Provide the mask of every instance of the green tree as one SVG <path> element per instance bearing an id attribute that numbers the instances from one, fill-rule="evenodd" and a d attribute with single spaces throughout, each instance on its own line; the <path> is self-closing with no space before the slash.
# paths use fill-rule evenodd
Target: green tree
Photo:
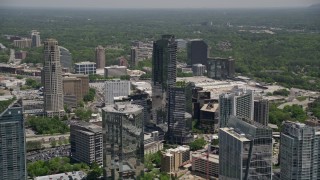
<path id="1" fill-rule="evenodd" d="M 201 138 L 197 139 L 189 144 L 191 152 L 192 151 L 194 151 L 199 150 L 204 148 L 204 146 L 208 143 L 203 139 L 205 138 Z"/>
<path id="2" fill-rule="evenodd" d="M 99 178 L 102 174 L 103 171 L 102 170 L 96 162 L 94 162 L 93 164 L 92 162 L 91 169 L 91 170 L 88 174 L 86 178 L 88 180 L 95 180 Z"/>
<path id="3" fill-rule="evenodd" d="M 56 140 L 51 140 L 50 144 L 52 148 L 53 147 L 56 147 Z"/>

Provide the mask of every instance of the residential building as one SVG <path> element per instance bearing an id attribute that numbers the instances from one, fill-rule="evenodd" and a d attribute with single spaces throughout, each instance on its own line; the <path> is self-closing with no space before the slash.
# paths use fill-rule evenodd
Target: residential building
<path id="1" fill-rule="evenodd" d="M 160 115 L 166 114 L 166 109 L 165 109 L 168 90 L 171 87 L 175 86 L 176 80 L 176 72 L 177 50 L 177 43 L 175 39 L 174 35 L 163 35 L 161 39 L 154 42 L 153 45 L 152 71 L 152 105 L 153 109 L 152 116 L 153 122 L 156 124 L 161 124 L 167 121 L 165 117 Z"/>
<path id="2" fill-rule="evenodd" d="M 165 172 L 169 174 L 174 174 L 174 172 L 178 171 L 181 166 L 185 163 L 189 161 L 190 161 L 190 150 L 189 146 L 183 145 L 185 146 L 178 146 L 177 148 L 173 149 L 168 149 L 164 152 L 162 153 L 161 166 L 161 172 Z"/>
<path id="3" fill-rule="evenodd" d="M 249 120 L 253 120 L 254 116 L 254 104 L 253 91 L 251 90 L 241 89 L 237 89 L 233 91 L 234 92 L 221 94 L 219 97 L 219 104 L 220 108 L 219 113 L 220 117 L 219 124 L 220 122 L 220 127 L 226 127 L 228 124 L 228 120 L 230 116 L 231 115 L 232 115 L 249 119 Z"/>
<path id="4" fill-rule="evenodd" d="M 34 30 L 32 30 L 31 35 L 31 42 L 32 40 L 31 45 L 31 47 L 39 47 L 41 46 L 40 33 L 38 31 Z"/>
<path id="5" fill-rule="evenodd" d="M 154 131 L 150 133 L 144 133 L 144 153 L 145 155 L 149 154 L 153 154 L 157 152 L 162 150 L 163 148 L 163 143 L 164 139 L 159 136 L 159 132 L 158 131 Z"/>
<path id="6" fill-rule="evenodd" d="M 127 59 L 123 58 L 125 57 L 122 57 L 118 58 L 118 64 L 119 66 L 123 66 L 128 67 L 128 63 Z"/>
<path id="7" fill-rule="evenodd" d="M 74 70 L 76 74 L 96 74 L 96 63 L 87 61 L 83 62 L 75 63 L 75 67 Z"/>
<path id="8" fill-rule="evenodd" d="M 192 67 L 193 76 L 201 76 L 205 75 L 206 67 L 205 65 L 201 64 L 193 64 Z"/>
<path id="9" fill-rule="evenodd" d="M 197 151 L 192 153 L 192 171 L 193 173 L 202 177 L 205 178 L 209 177 L 209 179 L 213 179 L 218 177 L 219 175 L 219 155 L 209 153 L 201 151 Z"/>
<path id="10" fill-rule="evenodd" d="M 268 127 L 250 120 L 243 119 L 233 116 L 231 116 L 227 127 L 220 128 L 219 133 L 219 179 L 224 180 L 235 180 L 242 179 L 251 180 L 255 179 L 264 180 L 268 180 L 272 179 L 272 146 L 272 130 Z"/>
<path id="11" fill-rule="evenodd" d="M 78 103 L 79 103 L 83 100 L 84 96 L 88 94 L 89 90 L 89 79 L 88 75 L 80 74 L 73 74 L 67 73 L 63 75 L 63 87 L 64 99 L 64 103 L 72 107 L 77 107 Z"/>
<path id="12" fill-rule="evenodd" d="M 283 126 L 280 138 L 280 180 L 290 180 L 294 179 L 298 180 L 302 180 L 306 179 L 311 180 L 318 180 L 320 176 L 320 131 L 314 127 L 311 127 L 301 123 L 287 121 Z"/>
<path id="13" fill-rule="evenodd" d="M 199 123 L 200 119 L 200 109 L 204 106 L 205 102 L 209 101 L 211 98 L 211 93 L 212 92 L 203 90 L 203 88 L 199 87 L 196 87 L 192 88 L 192 115 L 195 120 L 196 118 Z"/>
<path id="14" fill-rule="evenodd" d="M 96 47 L 95 52 L 95 59 L 97 67 L 97 69 L 104 69 L 105 65 L 106 58 L 105 57 L 105 48 L 99 45 L 100 46 Z"/>
<path id="15" fill-rule="evenodd" d="M 0 152 L 0 172 L 1 176 L 0 179 L 7 180 L 7 179 L 14 180 L 22 180 L 27 179 L 26 168 L 26 154 L 25 135 L 25 131 L 23 114 L 23 110 L 21 100 L 14 100 L 11 104 L 6 107 L 0 107 Z"/>
<path id="16" fill-rule="evenodd" d="M 207 76 L 210 78 L 222 80 L 220 79 L 226 79 L 233 78 L 235 75 L 235 60 L 229 57 L 230 58 L 221 58 L 217 57 L 215 58 L 208 58 L 207 69 Z"/>
<path id="17" fill-rule="evenodd" d="M 115 97 L 124 96 L 128 96 L 130 93 L 130 81 L 122 80 L 107 80 L 109 81 L 105 81 L 105 103 L 108 104 L 112 104 L 114 103 L 114 99 Z"/>
<path id="18" fill-rule="evenodd" d="M 23 49 L 24 48 L 31 48 L 31 46 L 32 40 L 30 39 L 24 38 L 20 40 L 14 40 L 13 42 L 15 47 Z"/>
<path id="19" fill-rule="evenodd" d="M 47 115 L 51 117 L 56 116 L 62 117 L 64 114 L 63 93 L 63 89 L 62 70 L 60 62 L 60 52 L 57 41 L 53 39 L 49 39 L 44 42 L 44 65 L 43 69 L 42 80 L 44 84 L 44 110 Z"/>
<path id="20" fill-rule="evenodd" d="M 127 103 L 123 104 L 110 104 L 105 106 L 102 110 L 103 134 L 103 156 L 104 178 L 107 179 L 135 179 L 144 172 L 144 135 L 143 112 L 143 107 L 136 105 Z"/>
<path id="21" fill-rule="evenodd" d="M 202 64 L 206 65 L 207 64 L 208 52 L 208 45 L 203 40 L 199 39 L 193 39 L 195 40 L 190 40 L 187 45 L 187 61 L 189 65 L 198 64 Z"/>
<path id="22" fill-rule="evenodd" d="M 116 65 L 112 66 L 108 66 L 104 68 L 105 77 L 108 78 L 120 78 L 122 76 L 126 76 L 127 74 L 127 67 L 125 66 L 121 66 Z"/>
<path id="23" fill-rule="evenodd" d="M 100 165 L 102 165 L 103 154 L 102 141 L 102 127 L 91 123 L 83 122 L 79 122 L 76 124 L 71 124 L 70 127 L 70 134 L 71 154 L 71 158 L 77 161 L 86 163 L 87 164 L 91 164 L 95 162 Z"/>
<path id="24" fill-rule="evenodd" d="M 169 90 L 168 111 L 167 109 L 168 115 L 168 142 L 175 144 L 188 144 L 193 141 L 193 136 L 191 135 L 192 129 L 192 118 L 191 114 L 187 113 L 186 110 L 186 88 L 184 84 L 182 82 L 181 86 L 179 81 L 178 86 L 172 87 Z"/>
<path id="25" fill-rule="evenodd" d="M 136 47 L 132 47 L 130 51 L 130 62 L 132 66 L 137 66 L 139 61 L 138 60 L 138 51 Z"/>
<path id="26" fill-rule="evenodd" d="M 261 97 L 254 100 L 254 116 L 253 120 L 266 126 L 268 125 L 269 119 L 269 103 L 268 99 L 264 99 Z"/>

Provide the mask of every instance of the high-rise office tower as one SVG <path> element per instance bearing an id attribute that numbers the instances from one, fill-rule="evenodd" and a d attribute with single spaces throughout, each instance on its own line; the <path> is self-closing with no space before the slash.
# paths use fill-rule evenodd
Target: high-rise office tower
<path id="1" fill-rule="evenodd" d="M 72 55 L 69 50 L 64 47 L 60 46 L 59 45 L 60 55 L 60 60 L 62 68 L 63 68 L 68 72 L 69 72 L 73 69 L 72 56 Z"/>
<path id="2" fill-rule="evenodd" d="M 138 65 L 138 51 L 136 47 L 132 47 L 130 53 L 130 60 L 131 66 L 135 66 Z"/>
<path id="3" fill-rule="evenodd" d="M 235 60 L 231 58 L 220 58 L 216 57 L 218 58 L 208 58 L 207 69 L 207 75 L 209 78 L 218 79 L 224 79 L 233 78 L 235 75 Z"/>
<path id="4" fill-rule="evenodd" d="M 43 71 L 44 93 L 44 101 L 45 103 L 44 110 L 47 115 L 51 117 L 55 116 L 59 116 L 60 117 L 64 115 L 63 94 L 62 67 L 61 69 L 60 58 L 60 52 L 59 48 L 58 43 L 55 39 L 49 39 L 44 42 L 44 64 Z"/>
<path id="5" fill-rule="evenodd" d="M 166 115 L 165 109 L 167 93 L 169 88 L 174 86 L 176 82 L 176 71 L 177 49 L 177 43 L 175 39 L 174 35 L 163 35 L 161 39 L 154 42 L 153 46 L 152 79 L 152 102 L 153 112 L 152 114 L 154 123 L 161 124 L 165 122 L 165 113 Z"/>
<path id="6" fill-rule="evenodd" d="M 31 47 L 39 47 L 41 46 L 40 33 L 38 31 L 34 30 L 31 32 L 31 42 L 32 40 L 31 45 Z"/>
<path id="7" fill-rule="evenodd" d="M 117 180 L 120 179 L 136 179 L 144 170 L 144 135 L 143 126 L 144 128 L 143 119 L 143 107 L 136 105 L 127 103 L 123 104 L 115 104 L 107 105 L 102 109 L 103 133 L 103 159 L 104 175 L 105 179 Z"/>
<path id="8" fill-rule="evenodd" d="M 99 163 L 97 164 L 102 165 L 102 158 L 103 160 L 102 151 L 102 128 L 99 126 L 91 123 L 85 122 L 80 122 L 76 124 L 72 124 L 70 127 L 70 134 L 71 154 L 71 158 L 77 161 L 82 162 L 89 164 L 91 164 L 94 162 Z"/>
<path id="9" fill-rule="evenodd" d="M 186 110 L 186 89 L 184 85 L 183 84 L 179 85 L 181 83 L 179 82 L 176 87 L 171 87 L 169 90 L 168 113 L 168 131 L 167 138 L 170 143 L 179 144 L 188 144 L 193 140 L 193 136 L 191 135 L 192 127 L 192 118 L 191 114 L 187 113 Z"/>
<path id="10" fill-rule="evenodd" d="M 97 64 L 96 68 L 99 69 L 104 69 L 105 65 L 105 60 L 106 62 L 105 55 L 105 48 L 103 48 L 103 47 L 99 45 L 100 46 L 96 47 L 95 52 L 95 54 L 96 66 Z"/>
<path id="11" fill-rule="evenodd" d="M 299 180 L 318 180 L 320 176 L 320 131 L 314 128 L 301 123 L 287 121 L 284 125 L 282 129 L 281 135 L 280 146 L 280 170 L 281 168 L 280 176 L 281 180 L 290 180 L 294 179 Z"/>
<path id="12" fill-rule="evenodd" d="M 25 137 L 25 133 L 22 104 L 21 101 L 15 101 L 7 107 L 1 107 L 0 112 L 0 179 L 7 180 L 7 179 L 14 180 L 23 180 L 27 179 L 26 172 L 26 160 Z M 7 108 L 3 110 L 2 108 Z"/>
<path id="13" fill-rule="evenodd" d="M 269 101 L 266 99 L 259 98 L 254 100 L 254 116 L 253 120 L 257 122 L 267 126 L 269 121 Z"/>
<path id="14" fill-rule="evenodd" d="M 264 180 L 268 180 L 272 179 L 272 130 L 266 126 L 259 123 L 252 121 L 248 121 L 231 115 L 229 122 L 228 127 L 220 128 L 219 133 L 219 179 L 224 180 L 237 180 L 241 179 L 246 180 L 251 180 L 255 179 Z"/>
<path id="15" fill-rule="evenodd" d="M 202 64 L 206 65 L 207 64 L 208 52 L 208 46 L 203 40 L 199 39 L 193 39 L 195 40 L 190 40 L 187 44 L 187 52 L 188 64 L 192 65 L 195 64 Z"/>
<path id="16" fill-rule="evenodd" d="M 236 89 L 234 92 L 221 94 L 219 97 L 220 113 L 220 127 L 226 127 L 228 123 L 228 120 L 231 114 L 232 115 L 237 116 L 251 120 L 253 120 L 254 110 L 254 102 L 253 93 L 251 90 L 241 89 Z"/>

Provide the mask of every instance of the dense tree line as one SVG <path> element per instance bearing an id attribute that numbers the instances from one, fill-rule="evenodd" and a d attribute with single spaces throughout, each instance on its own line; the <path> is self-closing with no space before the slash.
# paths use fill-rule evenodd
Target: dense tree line
<path id="1" fill-rule="evenodd" d="M 192 151 L 196 151 L 204 148 L 204 146 L 208 143 L 203 139 L 205 138 L 199 138 L 189 144 L 191 152 Z"/>
<path id="2" fill-rule="evenodd" d="M 38 134 L 50 134 L 61 133 L 63 134 L 70 131 L 68 130 L 70 130 L 66 123 L 62 121 L 57 117 L 50 118 L 48 117 L 42 117 L 30 116 L 27 118 L 26 125 L 32 128 Z"/>
<path id="3" fill-rule="evenodd" d="M 84 102 L 93 101 L 95 97 L 96 93 L 96 90 L 93 88 L 89 88 L 89 90 L 88 94 L 84 96 L 84 99 L 83 97 Z"/>

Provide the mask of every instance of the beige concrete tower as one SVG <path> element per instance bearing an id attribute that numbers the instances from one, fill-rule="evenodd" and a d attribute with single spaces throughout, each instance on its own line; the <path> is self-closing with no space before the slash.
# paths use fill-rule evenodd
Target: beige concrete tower
<path id="1" fill-rule="evenodd" d="M 96 47 L 95 52 L 95 57 L 97 68 L 98 69 L 104 69 L 105 65 L 105 48 L 103 48 L 103 47 L 99 45 L 100 46 Z"/>
<path id="2" fill-rule="evenodd" d="M 63 96 L 62 72 L 62 70 L 60 62 L 60 52 L 57 41 L 53 39 L 47 39 L 44 43 L 44 61 L 43 76 L 44 90 L 44 110 L 47 115 L 51 117 L 55 116 L 59 116 L 60 117 L 64 115 Z"/>

